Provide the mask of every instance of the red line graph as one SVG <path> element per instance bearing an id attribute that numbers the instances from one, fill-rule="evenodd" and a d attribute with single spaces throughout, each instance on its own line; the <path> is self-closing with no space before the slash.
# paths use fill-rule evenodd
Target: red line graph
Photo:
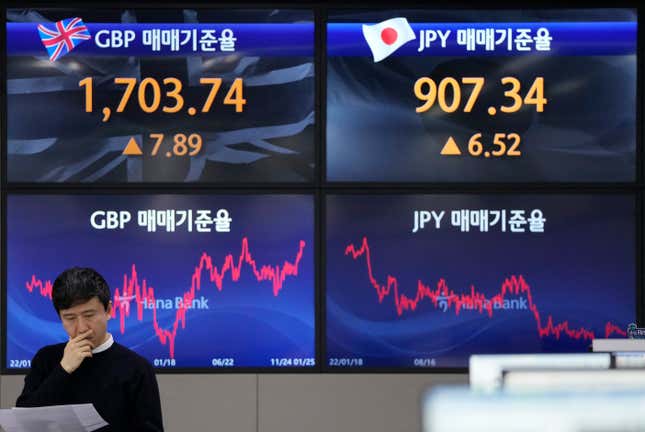
<path id="1" fill-rule="evenodd" d="M 213 258 L 206 253 L 202 253 L 199 262 L 192 275 L 190 289 L 184 292 L 182 305 L 177 309 L 174 323 L 171 329 L 165 329 L 160 327 L 157 320 L 157 311 L 154 288 L 148 284 L 145 278 L 140 281 L 136 267 L 133 263 L 130 274 L 124 274 L 122 287 L 114 290 L 113 299 L 112 319 L 119 315 L 121 334 L 125 333 L 125 320 L 130 314 L 130 305 L 134 300 L 137 310 L 137 320 L 143 321 L 144 304 L 150 304 L 153 316 L 153 325 L 156 336 L 163 345 L 169 344 L 170 359 L 175 357 L 175 342 L 179 323 L 184 330 L 186 323 L 186 314 L 195 297 L 196 292 L 200 290 L 203 272 L 221 293 L 223 286 L 223 282 L 229 271 L 232 282 L 238 281 L 241 277 L 243 266 L 247 264 L 258 282 L 271 281 L 273 297 L 277 297 L 284 286 L 284 282 L 288 276 L 297 276 L 300 262 L 304 252 L 305 241 L 301 240 L 299 244 L 299 249 L 293 262 L 285 261 L 282 266 L 258 265 L 253 258 L 249 249 L 248 238 L 244 237 L 242 241 L 241 253 L 236 261 L 232 254 L 226 255 L 223 265 L 219 268 L 213 264 Z M 26 283 L 27 290 L 31 293 L 37 289 L 41 296 L 52 298 L 52 281 L 43 282 L 32 275 L 31 280 Z"/>
<path id="2" fill-rule="evenodd" d="M 535 320 L 539 337 L 542 338 L 552 336 L 559 340 L 562 334 L 574 339 L 594 339 L 595 335 L 593 331 L 583 327 L 577 328 L 570 328 L 568 321 L 555 323 L 551 315 L 547 316 L 545 323 L 533 299 L 533 295 L 530 287 L 523 277 L 514 275 L 505 279 L 498 293 L 489 298 L 478 292 L 472 284 L 468 293 L 457 293 L 449 288 L 445 280 L 440 278 L 435 289 L 418 279 L 416 295 L 412 298 L 400 293 L 397 278 L 388 274 L 385 284 L 381 284 L 374 275 L 372 266 L 371 253 L 367 237 L 363 237 L 361 246 L 357 249 L 352 243 L 345 248 L 345 255 L 351 255 L 354 260 L 364 256 L 366 263 L 370 282 L 377 294 L 380 304 L 388 296 L 392 295 L 398 317 L 407 311 L 415 311 L 421 301 L 428 299 L 437 309 L 440 302 L 447 302 L 447 309 L 452 309 L 457 316 L 463 309 L 475 310 L 492 318 L 494 309 L 493 304 L 502 303 L 507 295 L 526 295 L 528 307 Z M 607 322 L 605 326 L 605 338 L 609 337 L 613 334 L 627 336 L 627 332 L 611 322 Z"/>

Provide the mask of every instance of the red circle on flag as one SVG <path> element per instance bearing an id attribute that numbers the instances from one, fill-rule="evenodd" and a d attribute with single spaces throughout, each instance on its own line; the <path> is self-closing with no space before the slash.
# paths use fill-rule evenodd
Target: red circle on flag
<path id="1" fill-rule="evenodd" d="M 381 33 L 381 38 L 384 43 L 388 45 L 391 45 L 396 42 L 398 35 L 395 29 L 391 28 L 392 27 L 388 27 L 384 29 L 383 29 Z"/>

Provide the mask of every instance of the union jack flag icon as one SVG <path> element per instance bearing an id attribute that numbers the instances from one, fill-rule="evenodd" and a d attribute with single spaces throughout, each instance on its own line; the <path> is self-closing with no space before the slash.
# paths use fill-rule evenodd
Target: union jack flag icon
<path id="1" fill-rule="evenodd" d="M 81 18 L 75 17 L 56 22 L 54 30 L 47 28 L 43 24 L 38 25 L 38 30 L 43 44 L 48 52 L 50 61 L 55 61 L 59 58 L 69 53 L 72 49 L 86 40 L 91 39 L 91 35 Z"/>

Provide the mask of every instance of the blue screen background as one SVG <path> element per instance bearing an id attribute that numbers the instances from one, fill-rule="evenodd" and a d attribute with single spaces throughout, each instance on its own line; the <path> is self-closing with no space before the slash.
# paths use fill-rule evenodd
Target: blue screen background
<path id="1" fill-rule="evenodd" d="M 315 358 L 315 316 L 313 220 L 313 197 L 301 195 L 101 195 L 56 196 L 14 195 L 8 197 L 7 280 L 7 366 L 13 360 L 29 360 L 43 345 L 65 342 L 67 338 L 49 298 L 41 295 L 37 288 L 31 294 L 25 287 L 34 275 L 39 280 L 52 282 L 61 271 L 72 266 L 92 266 L 107 279 L 113 294 L 116 288 L 123 292 L 124 276 L 130 277 L 134 264 L 141 283 L 145 277 L 148 285 L 153 287 L 156 299 L 173 299 L 173 309 L 157 309 L 159 327 L 171 329 L 176 319 L 175 298 L 190 290 L 192 276 L 203 252 L 212 257 L 213 264 L 221 269 L 227 255 L 231 253 L 237 266 L 244 237 L 248 238 L 249 250 L 259 269 L 265 265 L 283 268 L 286 261 L 294 264 L 301 240 L 305 242 L 297 275 L 286 277 L 277 296 L 273 296 L 273 286 L 270 280 L 258 282 L 249 265 L 243 264 L 240 279 L 234 283 L 229 270 L 224 279 L 220 292 L 203 272 L 200 292 L 196 292 L 195 298 L 206 297 L 209 309 L 188 309 L 184 329 L 180 324 L 176 335 L 175 358 L 177 368 L 209 368 L 214 358 L 234 360 L 234 367 L 271 367 L 271 358 Z M 162 226 L 152 233 L 137 224 L 137 211 L 144 209 L 193 209 L 209 209 L 214 217 L 219 208 L 227 209 L 232 219 L 230 232 L 205 232 L 186 232 L 185 224 L 169 234 Z M 136 351 L 151 361 L 169 358 L 169 346 L 160 342 L 153 329 L 151 309 L 143 309 L 143 321 L 138 321 L 134 301 L 125 322 L 125 333 L 120 332 L 119 316 L 109 321 L 108 329 L 118 342 Z M 134 217 L 123 230 L 96 230 L 90 224 L 90 215 L 96 210 L 129 210 Z"/>
<path id="2" fill-rule="evenodd" d="M 326 332 L 326 363 L 341 359 L 361 359 L 366 367 L 413 367 L 416 359 L 425 359 L 425 366 L 465 367 L 470 354 L 482 353 L 586 352 L 592 341 L 587 338 L 574 339 L 566 335 L 538 337 L 536 319 L 530 309 L 493 310 L 492 318 L 484 311 L 462 309 L 457 315 L 453 305 L 444 311 L 427 298 L 418 302 L 416 310 L 405 310 L 398 315 L 393 291 L 379 302 L 376 290 L 370 282 L 365 253 L 355 259 L 344 253 L 349 244 L 359 249 L 367 237 L 373 276 L 381 286 L 391 277 L 398 281 L 399 296 L 415 297 L 419 281 L 435 290 L 441 278 L 455 294 L 483 293 L 489 299 L 499 293 L 505 279 L 521 276 L 528 285 L 544 328 L 550 315 L 555 325 L 567 321 L 570 329 L 585 328 L 603 339 L 608 321 L 623 330 L 635 319 L 635 204 L 632 196 L 568 195 L 404 195 L 336 195 L 327 197 Z M 450 224 L 450 210 L 458 209 L 515 209 L 530 210 L 542 209 L 545 219 L 544 233 L 529 232 L 517 233 L 499 231 L 499 224 L 482 233 L 476 226 L 466 233 Z M 440 230 L 429 227 L 412 234 L 414 210 L 446 210 Z M 518 299 L 517 295 L 507 295 L 506 299 Z"/>

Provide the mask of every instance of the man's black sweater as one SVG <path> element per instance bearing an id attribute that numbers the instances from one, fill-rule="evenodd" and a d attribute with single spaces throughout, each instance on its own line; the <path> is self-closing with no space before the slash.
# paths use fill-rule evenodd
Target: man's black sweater
<path id="1" fill-rule="evenodd" d="M 69 375 L 60 364 L 66 344 L 49 345 L 43 348 L 33 358 L 30 371 L 25 380 L 25 387 L 16 402 L 17 407 L 31 407 L 66 404 L 92 403 L 98 412 L 110 425 L 99 430 L 103 432 L 124 432 L 129 431 L 144 432 L 163 431 L 159 392 L 154 372 L 147 360 L 130 350 L 114 342 L 110 348 L 85 359 L 77 370 Z"/>

